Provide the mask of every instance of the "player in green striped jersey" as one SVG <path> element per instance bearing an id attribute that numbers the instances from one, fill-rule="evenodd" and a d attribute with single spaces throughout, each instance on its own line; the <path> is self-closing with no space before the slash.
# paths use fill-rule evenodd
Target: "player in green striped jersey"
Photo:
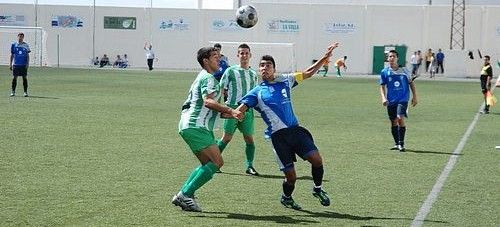
<path id="1" fill-rule="evenodd" d="M 226 69 L 220 81 L 221 90 L 223 89 L 227 105 L 232 108 L 238 108 L 238 101 L 249 91 L 257 85 L 258 79 L 256 71 L 250 67 L 249 63 L 250 63 L 251 54 L 250 47 L 244 43 L 238 46 L 237 54 L 240 64 L 238 65 L 234 65 Z M 235 119 L 224 119 L 224 131 L 221 139 L 217 140 L 218 145 L 221 153 L 227 145 L 231 140 L 237 128 L 242 133 L 245 142 L 246 164 L 246 173 L 250 175 L 258 176 L 259 174 L 253 166 L 253 163 L 255 155 L 255 146 L 253 138 L 254 130 L 254 118 L 253 109 L 249 109 L 245 114 L 244 118 L 241 122 Z"/>
<path id="2" fill-rule="evenodd" d="M 182 110 L 181 119 L 179 123 L 179 133 L 183 139 L 188 145 L 201 164 L 193 171 L 184 184 L 181 189 L 172 199 L 172 203 L 186 211 L 202 212 L 194 198 L 195 191 L 210 180 L 213 176 L 223 165 L 223 161 L 213 133 L 214 124 L 220 112 L 226 117 L 231 117 L 237 119 L 242 119 L 243 113 L 222 104 L 218 103 L 221 93 L 219 83 L 212 74 L 219 69 L 219 55 L 215 48 L 211 47 L 205 47 L 198 50 L 197 59 L 199 63 L 203 68 L 194 81 L 191 86 L 187 100 L 183 103 Z"/>

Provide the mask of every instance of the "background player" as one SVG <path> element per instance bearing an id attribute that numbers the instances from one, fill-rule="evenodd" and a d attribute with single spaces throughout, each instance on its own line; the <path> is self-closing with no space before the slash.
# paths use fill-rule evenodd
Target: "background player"
<path id="1" fill-rule="evenodd" d="M 412 93 L 412 98 L 411 102 L 412 106 L 417 105 L 417 96 L 415 84 L 411 78 L 411 74 L 404 68 L 400 68 L 398 64 L 398 53 L 394 50 L 390 50 L 388 56 L 389 67 L 385 68 L 381 71 L 380 84 L 380 92 L 382 104 L 387 107 L 387 111 L 391 124 L 391 131 L 395 144 L 391 150 L 398 150 L 404 153 L 405 149 L 404 143 L 406 128 L 404 117 L 407 117 L 408 102 L 410 97 L 410 88 Z"/>
<path id="2" fill-rule="evenodd" d="M 27 75 L 29 64 L 30 59 L 29 54 L 31 51 L 28 44 L 24 40 L 24 34 L 22 33 L 17 34 L 18 41 L 11 45 L 11 51 L 9 67 L 13 72 L 13 76 L 11 88 L 11 92 L 10 97 L 15 96 L 16 93 L 17 79 L 18 76 L 22 76 L 23 80 L 24 97 L 28 97 L 28 84 Z"/>
<path id="3" fill-rule="evenodd" d="M 249 62 L 250 64 L 251 52 L 250 47 L 246 44 L 240 44 L 237 51 L 237 56 L 240 62 L 240 65 L 234 65 L 226 69 L 221 79 L 221 90 L 224 90 L 226 97 L 226 105 L 232 108 L 238 108 L 238 101 L 249 91 L 256 86 L 258 80 L 256 71 L 250 68 Z M 243 135 L 245 143 L 246 165 L 246 173 L 252 175 L 258 176 L 259 174 L 253 166 L 253 163 L 255 155 L 255 146 L 253 137 L 254 131 L 254 114 L 252 109 L 250 109 L 245 112 L 245 116 L 243 120 L 239 121 L 235 119 L 224 119 L 224 131 L 221 139 L 217 141 L 219 148 L 222 153 L 226 146 L 231 140 L 237 128 Z"/>

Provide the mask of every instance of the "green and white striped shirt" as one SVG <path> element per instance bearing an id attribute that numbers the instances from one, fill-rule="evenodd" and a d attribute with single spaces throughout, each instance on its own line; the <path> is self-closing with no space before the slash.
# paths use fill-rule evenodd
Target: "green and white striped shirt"
<path id="1" fill-rule="evenodd" d="M 214 100 L 218 101 L 221 95 L 220 86 L 212 74 L 208 73 L 206 70 L 202 70 L 198 75 L 194 82 L 193 82 L 189 91 L 188 97 L 184 103 L 182 109 L 181 119 L 179 123 L 179 131 L 189 128 L 205 128 L 213 132 L 214 125 L 219 114 L 219 113 L 204 106 L 204 98 L 208 95 L 214 93 Z"/>
<path id="2" fill-rule="evenodd" d="M 256 71 L 251 68 L 247 69 L 242 68 L 240 65 L 234 65 L 226 69 L 221 79 L 221 89 L 227 90 L 227 99 L 226 104 L 233 107 L 238 105 L 238 101 L 252 89 L 256 86 L 258 81 L 258 77 Z"/>

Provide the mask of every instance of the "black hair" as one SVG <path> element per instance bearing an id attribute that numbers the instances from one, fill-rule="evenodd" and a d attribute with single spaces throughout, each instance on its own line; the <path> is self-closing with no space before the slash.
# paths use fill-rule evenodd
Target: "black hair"
<path id="1" fill-rule="evenodd" d="M 204 68 L 203 59 L 209 59 L 211 52 L 216 51 L 215 47 L 204 47 L 200 49 L 199 49 L 197 53 L 197 60 L 201 67 Z"/>
<path id="2" fill-rule="evenodd" d="M 249 49 L 250 51 L 250 47 L 245 43 L 243 43 L 239 45 L 238 48 L 238 49 L 242 48 Z"/>
<path id="3" fill-rule="evenodd" d="M 399 55 L 397 51 L 395 50 L 390 50 L 389 53 L 393 53 L 397 56 L 395 57 L 399 57 Z"/>
<path id="4" fill-rule="evenodd" d="M 220 43 L 216 43 L 215 42 L 214 47 L 217 48 L 221 49 L 222 47 Z"/>
<path id="5" fill-rule="evenodd" d="M 271 61 L 273 65 L 274 68 L 276 68 L 276 66 L 275 61 L 273 57 L 269 55 L 265 55 L 261 57 L 261 61 Z"/>
<path id="6" fill-rule="evenodd" d="M 490 60 L 490 56 L 489 55 L 485 55 L 484 58 L 488 60 Z"/>

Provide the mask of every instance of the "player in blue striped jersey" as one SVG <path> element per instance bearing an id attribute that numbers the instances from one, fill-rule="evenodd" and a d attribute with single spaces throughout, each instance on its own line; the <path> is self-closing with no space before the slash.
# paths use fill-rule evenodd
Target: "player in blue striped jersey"
<path id="1" fill-rule="evenodd" d="M 391 150 L 398 150 L 404 153 L 405 149 L 404 143 L 406 128 L 404 117 L 407 117 L 408 102 L 410 97 L 410 88 L 412 93 L 412 98 L 411 102 L 412 106 L 417 105 L 417 96 L 415 84 L 411 78 L 411 73 L 404 68 L 398 66 L 398 53 L 394 50 L 390 50 L 388 56 L 388 61 L 390 65 L 389 67 L 385 68 L 381 71 L 380 84 L 380 92 L 382 104 L 387 107 L 388 116 L 391 122 L 391 131 L 395 144 Z"/>
<path id="2" fill-rule="evenodd" d="M 318 198 L 323 206 L 330 206 L 330 200 L 326 192 L 322 189 L 322 185 L 324 170 L 321 156 L 313 140 L 312 136 L 308 130 L 300 126 L 296 117 L 293 111 L 291 100 L 291 88 L 297 85 L 305 79 L 309 78 L 315 74 L 331 56 L 333 50 L 339 45 L 336 42 L 328 47 L 323 57 L 308 68 L 301 72 L 286 74 L 275 76 L 276 66 L 275 62 L 272 56 L 266 55 L 262 57 L 259 66 L 259 74 L 261 75 L 263 82 L 246 94 L 240 101 L 241 105 L 237 109 L 243 112 L 249 108 L 253 108 L 261 114 L 262 118 L 268 127 L 265 132 L 271 139 L 275 155 L 281 171 L 284 172 L 285 178 L 282 185 L 283 191 L 281 202 L 285 207 L 300 210 L 301 208 L 292 198 L 296 180 L 296 172 L 294 167 L 294 163 L 297 155 L 311 163 L 312 167 L 312 175 L 314 183 L 312 195 Z"/>

